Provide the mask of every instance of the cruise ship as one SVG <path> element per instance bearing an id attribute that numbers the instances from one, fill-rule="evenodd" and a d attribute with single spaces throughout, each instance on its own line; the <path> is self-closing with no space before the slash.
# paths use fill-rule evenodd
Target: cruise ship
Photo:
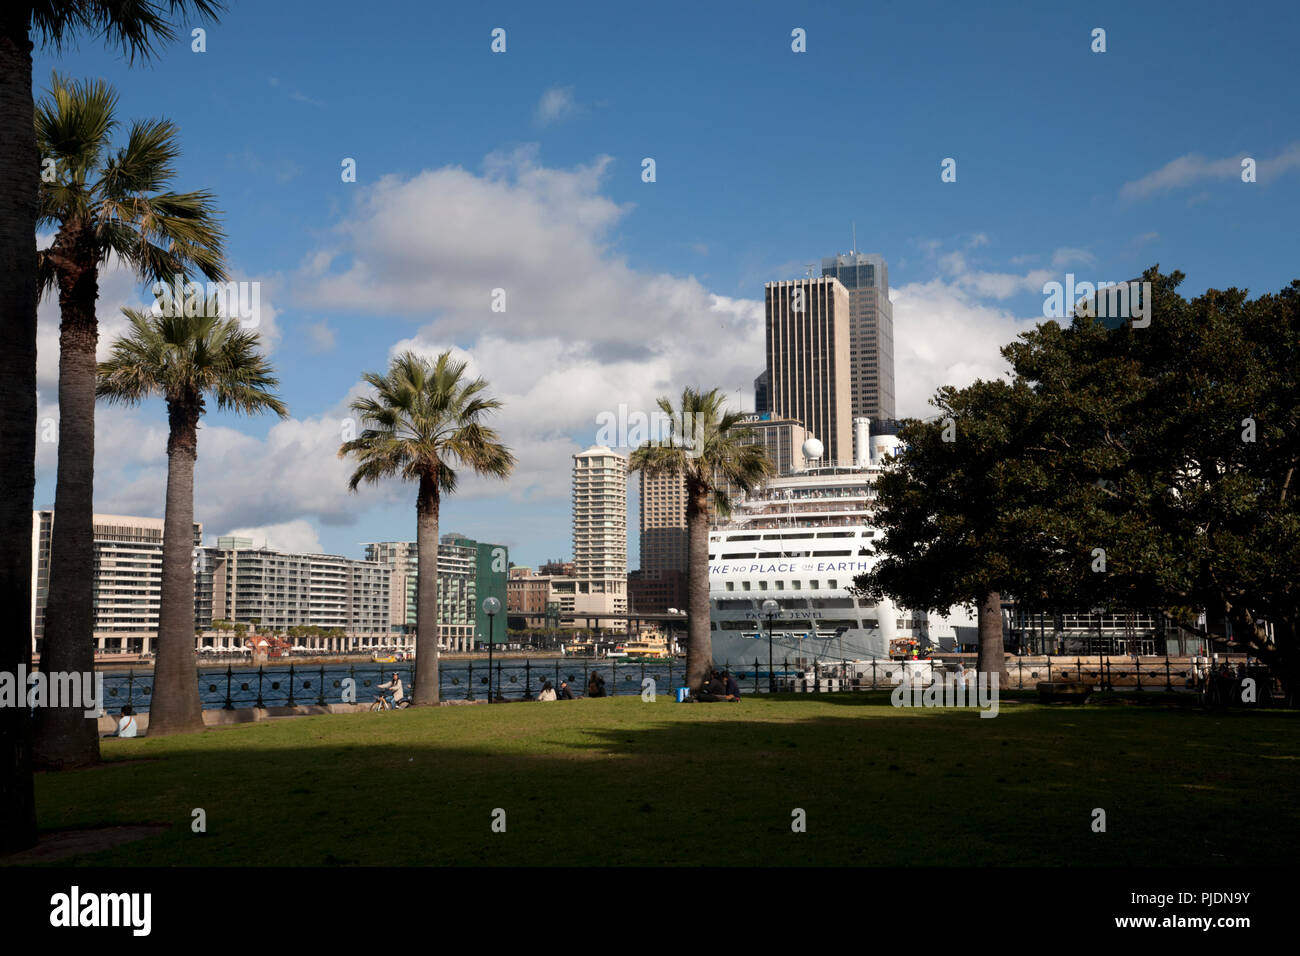
<path id="1" fill-rule="evenodd" d="M 734 665 L 768 660 L 768 622 L 761 605 L 769 598 L 779 605 L 770 624 L 774 664 L 801 662 L 885 659 L 906 640 L 915 640 L 921 650 L 932 645 L 950 648 L 955 640 L 974 642 L 975 618 L 958 610 L 949 618 L 907 611 L 886 600 L 874 602 L 849 593 L 855 577 L 873 566 L 872 546 L 881 532 L 873 526 L 875 482 L 898 443 L 896 435 L 869 435 L 867 419 L 856 419 L 858 458 L 854 466 L 819 465 L 822 443 L 810 438 L 802 448 L 808 467 L 767 481 L 764 487 L 734 501 L 730 518 L 710 531 L 709 564 L 713 659 Z"/>

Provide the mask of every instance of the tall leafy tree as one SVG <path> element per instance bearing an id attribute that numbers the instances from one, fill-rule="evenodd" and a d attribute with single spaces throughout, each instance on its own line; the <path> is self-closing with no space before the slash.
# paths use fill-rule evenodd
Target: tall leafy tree
<path id="1" fill-rule="evenodd" d="M 1151 291 L 1150 325 L 1109 328 L 1082 318 L 1064 327 L 1046 323 L 1004 350 L 1020 379 L 1027 381 L 1058 421 L 1058 438 L 1068 451 L 1048 463 L 1052 490 L 1040 520 L 1105 550 L 1107 588 L 1127 602 L 1157 608 L 1185 620 L 1204 610 L 1212 633 L 1231 636 L 1280 670 L 1292 695 L 1300 681 L 1300 508 L 1297 503 L 1300 463 L 1300 280 L 1278 292 L 1250 300 L 1242 289 L 1212 290 L 1188 302 L 1176 292 L 1182 273 L 1161 274 L 1156 267 L 1144 274 Z"/>
<path id="2" fill-rule="evenodd" d="M 268 411 L 287 418 L 287 406 L 273 393 L 278 384 L 270 365 L 259 350 L 259 336 L 234 319 L 221 317 L 215 297 L 195 314 L 186 314 L 185 302 L 173 299 L 160 316 L 126 309 L 130 330 L 113 344 L 110 357 L 99 365 L 98 395 L 109 402 L 133 405 L 153 396 L 166 401 L 169 428 L 162 587 L 158 645 L 148 733 L 153 737 L 203 729 L 194 653 L 193 483 L 200 419 L 213 399 L 218 409 L 252 415 Z"/>
<path id="3" fill-rule="evenodd" d="M 1054 453 L 1051 423 L 1042 413 L 1029 386 L 995 380 L 977 382 L 965 388 L 941 387 L 931 402 L 940 412 L 931 420 L 906 419 L 899 433 L 902 449 L 877 483 L 878 509 L 875 520 L 885 533 L 874 551 L 879 559 L 870 571 L 855 578 L 855 589 L 876 600 L 886 596 L 905 607 L 942 614 L 960 606 L 976 608 L 979 640 L 978 672 L 1005 675 L 1002 608 L 1004 594 L 1045 607 L 1067 598 L 1064 588 L 1086 585 L 1086 554 L 1066 539 L 1035 524 L 1033 509 L 1049 484 L 1042 461 Z M 1076 588 L 1068 596 L 1085 600 Z"/>
<path id="4" fill-rule="evenodd" d="M 415 683 L 412 703 L 419 705 L 439 703 L 437 593 L 439 518 L 442 496 L 454 493 L 458 483 L 457 467 L 468 467 L 478 474 L 506 479 L 517 461 L 495 431 L 483 423 L 488 414 L 501 408 L 501 402 L 486 396 L 487 383 L 483 378 L 466 379 L 466 362 L 453 360 L 448 350 L 431 363 L 411 351 L 394 358 L 386 374 L 366 373 L 363 377 L 375 393 L 352 402 L 351 408 L 360 418 L 363 432 L 340 446 L 339 457 L 353 456 L 357 463 L 348 485 L 354 492 L 362 482 L 375 483 L 393 477 L 417 483 L 417 625 Z"/>
<path id="5" fill-rule="evenodd" d="M 35 135 L 31 53 L 36 42 L 58 50 L 80 33 L 96 35 L 132 56 L 151 56 L 157 44 L 175 39 L 174 18 L 191 14 L 212 20 L 224 5 L 218 0 L 174 0 L 125 3 L 106 0 L 21 0 L 0 5 L 0 264 L 0 331 L 6 346 L 0 350 L 0 386 L 6 398 L 0 405 L 0 430 L 6 437 L 10 460 L 0 477 L 0 669 L 14 671 L 31 663 L 31 512 L 35 481 L 37 252 L 35 242 L 40 162 Z M 0 849 L 21 849 L 36 843 L 36 827 L 31 770 L 31 718 L 26 708 L 0 708 Z"/>
<path id="6" fill-rule="evenodd" d="M 142 280 L 164 283 L 168 291 L 189 272 L 223 280 L 222 234 L 210 192 L 179 193 L 166 188 L 180 152 L 177 127 L 164 119 L 134 122 L 122 146 L 112 149 L 117 95 L 103 80 L 75 82 L 55 74 L 50 91 L 36 107 L 37 138 L 44 166 L 37 227 L 56 227 L 53 244 L 38 255 L 42 290 L 57 290 L 61 314 L 58 466 L 41 666 L 51 671 L 87 673 L 93 669 L 93 493 L 97 324 L 96 307 L 98 270 L 112 256 L 135 269 Z M 34 748 L 35 765 L 53 768 L 81 766 L 98 760 L 98 729 L 78 708 L 47 708 L 37 712 Z"/>
<path id="7" fill-rule="evenodd" d="M 742 413 L 726 411 L 724 395 L 716 388 L 707 392 L 689 387 L 683 390 L 679 407 L 674 408 L 669 397 L 661 397 L 657 403 L 670 422 L 671 440 L 643 445 L 632 452 L 628 468 L 651 476 L 680 475 L 685 487 L 688 536 L 688 633 L 686 682 L 696 692 L 707 678 L 712 662 L 709 591 L 708 544 L 711 508 L 723 517 L 730 513 L 729 489 L 751 492 L 771 473 L 772 464 L 764 448 L 752 441 L 752 433 L 742 426 Z"/>

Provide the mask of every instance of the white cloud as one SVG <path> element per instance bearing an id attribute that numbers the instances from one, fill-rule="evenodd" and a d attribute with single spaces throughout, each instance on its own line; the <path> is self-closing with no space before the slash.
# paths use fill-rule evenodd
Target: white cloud
<path id="1" fill-rule="evenodd" d="M 323 549 L 318 535 L 314 527 L 307 521 L 300 519 L 276 524 L 231 529 L 224 533 L 230 536 L 252 538 L 255 547 L 267 546 L 275 550 L 299 553 L 322 553 Z M 205 525 L 205 539 L 212 539 L 214 544 L 216 535 L 208 534 Z"/>
<path id="2" fill-rule="evenodd" d="M 695 278 L 640 271 L 618 253 L 610 236 L 634 211 L 601 193 L 612 162 L 607 156 L 566 170 L 542 167 L 534 147 L 488 156 L 479 175 L 455 166 L 388 178 L 359 191 L 357 204 L 320 249 L 307 252 L 291 280 L 293 307 L 411 317 L 411 332 L 391 346 L 390 355 L 409 348 L 431 356 L 448 347 L 470 361 L 470 374 L 482 374 L 505 407 L 491 420 L 520 462 L 508 483 L 463 474 L 457 498 L 497 497 L 522 513 L 568 501 L 572 455 L 596 440 L 598 412 L 653 410 L 659 395 L 678 396 L 684 386 L 721 387 L 731 400 L 752 408 L 752 381 L 764 366 L 763 303 L 714 295 Z M 346 492 L 353 464 L 336 458 L 349 401 L 365 389 L 358 381 L 330 408 L 314 416 L 271 423 L 261 437 L 230 428 L 225 417 L 213 416 L 200 432 L 194 516 L 208 528 L 253 530 L 285 549 L 320 547 L 315 528 L 358 524 L 377 505 L 403 507 L 412 503 L 412 489 L 397 480 Z M 978 301 L 1040 289 L 1055 274 L 1041 269 L 1022 275 L 979 271 L 959 252 L 943 258 L 944 278 L 893 289 L 899 415 L 929 415 L 926 401 L 940 384 L 962 385 L 1006 372 L 998 349 L 1034 323 Z M 102 472 L 97 507 L 123 513 L 158 514 L 166 482 L 165 435 L 161 429 L 131 433 L 131 413 L 102 417 L 104 460 L 130 453 L 130 468 Z M 304 328 L 323 342 L 332 325 L 322 320 Z M 506 312 L 492 312 L 493 289 L 506 291 Z"/>
<path id="3" fill-rule="evenodd" d="M 1243 151 L 1225 158 L 1210 159 L 1198 154 L 1187 154 L 1174 159 L 1158 169 L 1136 180 L 1124 184 L 1120 192 L 1121 197 L 1127 199 L 1141 199 L 1163 192 L 1186 187 L 1205 180 L 1240 180 L 1243 159 L 1251 154 Z M 1293 143 L 1274 157 L 1267 159 L 1254 156 L 1257 161 L 1256 178 L 1261 183 L 1300 166 L 1300 143 Z"/>
<path id="4" fill-rule="evenodd" d="M 535 122 L 543 126 L 571 117 L 582 110 L 574 99 L 574 87 L 556 85 L 544 91 L 534 111 Z"/>
<path id="5" fill-rule="evenodd" d="M 1091 266 L 1095 264 L 1096 260 L 1095 256 L 1087 250 L 1067 247 L 1058 249 L 1054 252 L 1051 265 L 1055 268 L 1062 268 L 1069 265 L 1078 264 Z"/>
<path id="6" fill-rule="evenodd" d="M 195 519 L 209 528 L 272 526 L 299 518 L 309 518 L 325 525 L 352 526 L 376 499 L 366 502 L 346 491 L 352 465 L 337 458 L 347 412 L 346 399 L 319 416 L 275 422 L 262 438 L 216 422 L 212 412 L 200 425 L 195 476 Z M 141 434 L 138 423 L 135 432 L 105 433 L 100 441 L 99 460 L 111 459 L 134 442 L 138 450 L 133 466 L 97 472 L 97 508 L 119 514 L 161 515 L 165 497 L 167 466 L 165 425 Z M 395 501 L 396 489 L 380 488 L 378 500 Z M 362 390 L 358 383 L 347 398 Z"/>
<path id="7" fill-rule="evenodd" d="M 308 341 L 308 350 L 314 354 L 318 354 L 331 351 L 335 348 L 336 342 L 335 334 L 328 324 L 322 321 L 307 326 L 306 330 Z"/>
<path id="8" fill-rule="evenodd" d="M 1006 376 L 1010 369 L 998 350 L 1042 319 L 1019 319 L 1006 310 L 977 303 L 964 287 L 939 280 L 922 283 L 912 283 L 891 290 L 894 318 L 896 386 L 896 412 L 899 417 L 931 418 L 936 412 L 928 403 L 938 386 L 946 384 L 962 387 L 978 379 L 989 379 Z"/>

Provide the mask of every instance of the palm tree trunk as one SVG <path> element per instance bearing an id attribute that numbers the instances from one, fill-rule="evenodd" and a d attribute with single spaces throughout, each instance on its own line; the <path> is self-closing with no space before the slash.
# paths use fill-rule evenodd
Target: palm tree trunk
<path id="1" fill-rule="evenodd" d="M 1003 639 L 1003 625 L 1000 593 L 995 590 L 986 595 L 978 610 L 977 620 L 979 641 L 977 663 L 977 674 L 998 673 L 1000 684 L 1004 686 L 1007 677 Z"/>
<path id="2" fill-rule="evenodd" d="M 438 577 L 439 495 L 436 474 L 421 474 L 417 504 L 417 593 L 415 685 L 413 692 L 413 706 L 439 704 L 439 666 L 437 597 Z"/>
<path id="3" fill-rule="evenodd" d="M 96 324 L 97 274 L 92 233 L 73 228 L 62 230 L 50 254 L 58 264 L 61 325 L 58 397 L 60 410 L 55 515 L 51 538 L 49 584 L 40 667 L 44 673 L 92 674 L 95 650 L 93 596 L 94 570 L 93 522 L 94 428 L 97 330 Z M 87 766 L 99 762 L 100 752 L 97 722 L 84 716 L 84 707 L 40 708 L 35 717 L 34 763 L 38 768 L 59 769 Z"/>
<path id="4" fill-rule="evenodd" d="M 686 517 L 688 530 L 688 629 L 686 681 L 692 692 L 698 692 L 708 676 L 713 660 L 711 643 L 710 620 L 708 556 L 709 515 L 708 510 L 708 492 L 693 492 L 688 489 L 688 496 Z"/>
<path id="5" fill-rule="evenodd" d="M 36 219 L 39 161 L 35 138 L 31 45 L 28 35 L 30 4 L 7 4 L 0 8 L 0 333 L 4 343 L 0 350 L 0 432 L 5 438 L 6 466 L 0 470 L 0 669 L 14 674 L 31 664 L 32 551 L 35 441 L 37 422 L 36 397 Z M 0 851 L 23 849 L 37 843 L 31 756 L 32 727 L 29 709 L 23 707 L 0 707 Z"/>
<path id="6" fill-rule="evenodd" d="M 193 398 L 186 400 L 168 400 L 169 423 L 168 472 L 164 526 L 162 588 L 157 652 L 148 733 L 150 737 L 198 731 L 204 727 L 198 688 L 194 633 L 193 508 L 193 475 L 197 452 L 198 400 Z"/>

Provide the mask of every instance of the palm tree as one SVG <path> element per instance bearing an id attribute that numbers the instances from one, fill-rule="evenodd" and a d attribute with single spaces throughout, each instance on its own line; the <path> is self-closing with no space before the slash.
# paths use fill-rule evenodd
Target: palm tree
<path id="1" fill-rule="evenodd" d="M 36 107 L 37 140 L 43 162 L 54 160 L 53 176 L 42 182 L 37 226 L 58 226 L 52 246 L 38 254 L 38 278 L 42 292 L 57 288 L 61 314 L 58 465 L 42 660 L 43 669 L 84 673 L 93 670 L 93 487 L 97 325 L 96 308 L 98 269 L 112 254 L 136 269 L 141 279 L 167 283 L 196 269 L 211 280 L 224 279 L 221 232 L 209 192 L 178 193 L 165 189 L 179 151 L 176 126 L 165 120 L 137 121 L 123 146 L 110 153 L 117 95 L 105 81 L 69 82 L 55 73 L 50 93 Z M 37 711 L 33 760 L 39 768 L 81 767 L 99 760 L 96 723 L 85 719 L 78 707 Z"/>
<path id="2" fill-rule="evenodd" d="M 215 398 L 217 409 L 251 414 L 270 411 L 284 418 L 289 414 L 284 403 L 272 393 L 278 383 L 267 360 L 260 354 L 258 333 L 241 328 L 237 319 L 222 318 L 214 298 L 196 315 L 186 315 L 182 302 L 156 316 L 130 309 L 122 310 L 130 322 L 130 331 L 115 342 L 109 358 L 99 365 L 97 394 L 111 403 L 134 405 L 153 395 L 166 400 L 169 421 L 168 466 L 163 542 L 163 571 L 158 644 L 149 730 L 150 737 L 203 729 L 194 656 L 193 494 L 198 425 L 208 399 Z"/>
<path id="3" fill-rule="evenodd" d="M 35 487 L 37 266 L 35 245 L 40 161 L 35 135 L 31 53 L 36 43 L 59 50 L 78 33 L 101 34 L 108 44 L 135 56 L 150 57 L 157 42 L 175 39 L 171 19 L 192 14 L 213 21 L 224 5 L 218 0 L 168 0 L 165 10 L 160 2 L 119 3 L 108 0 L 12 0 L 0 7 L 0 264 L 0 337 L 5 343 L 0 352 L 0 434 L 5 435 L 9 459 L 0 475 L 0 671 L 14 672 L 31 662 L 31 510 Z M 26 708 L 0 708 L 0 850 L 25 848 L 36 844 L 36 826 L 31 768 L 31 718 Z"/>
<path id="4" fill-rule="evenodd" d="M 716 388 L 708 392 L 687 388 L 683 391 L 679 410 L 674 410 L 668 396 L 658 399 L 659 408 L 668 416 L 674 440 L 661 444 L 646 444 L 632 451 L 628 469 L 651 476 L 680 475 L 685 483 L 688 538 L 688 636 L 686 681 L 692 691 L 698 691 L 707 676 L 712 663 L 708 561 L 708 541 L 711 506 L 721 517 L 730 514 L 729 488 L 749 492 L 771 474 L 772 464 L 763 446 L 751 443 L 751 433 L 739 426 L 743 415 L 725 410 L 725 396 Z"/>
<path id="5" fill-rule="evenodd" d="M 500 401 L 483 396 L 488 383 L 483 378 L 465 381 L 466 362 L 453 361 L 448 350 L 432 363 L 409 351 L 393 359 L 387 374 L 367 373 L 362 378 L 375 389 L 375 396 L 358 399 L 350 405 L 365 427 L 360 436 L 340 446 L 339 457 L 354 456 L 358 464 L 348 483 L 353 492 L 363 482 L 373 483 L 395 476 L 417 483 L 417 608 L 416 665 L 413 698 L 414 705 L 439 703 L 438 657 L 437 576 L 440 501 L 443 495 L 455 493 L 458 477 L 454 466 L 469 466 L 475 473 L 506 479 L 517 461 L 495 432 L 480 420 L 502 406 Z"/>

